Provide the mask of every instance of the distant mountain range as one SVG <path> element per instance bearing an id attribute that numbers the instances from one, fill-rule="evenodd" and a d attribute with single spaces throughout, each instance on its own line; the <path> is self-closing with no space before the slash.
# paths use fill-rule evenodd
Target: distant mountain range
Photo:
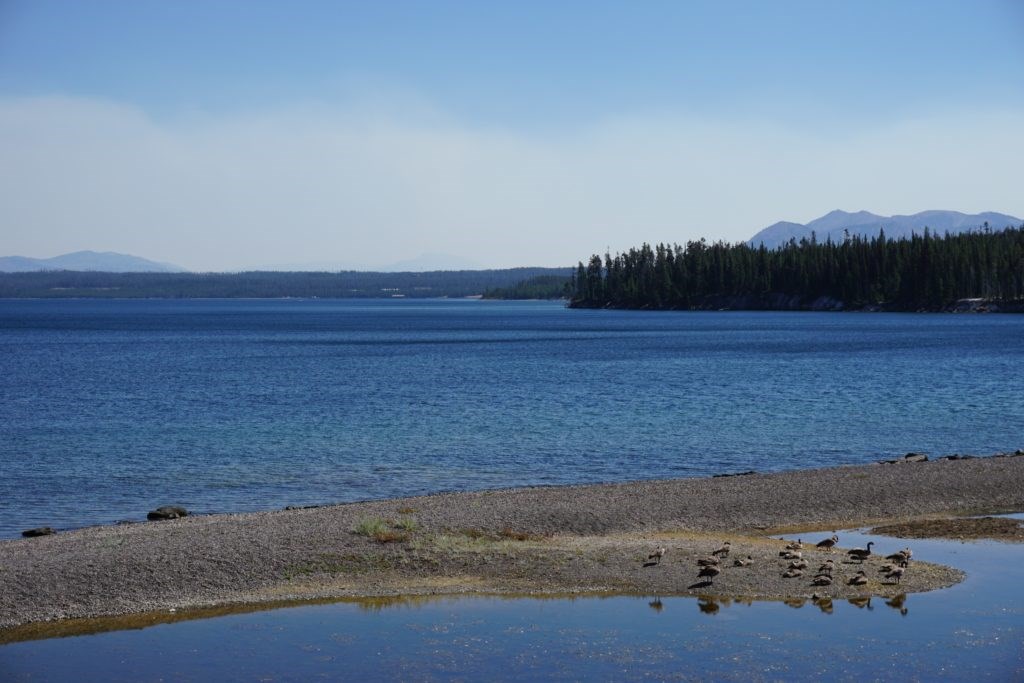
<path id="1" fill-rule="evenodd" d="M 139 272 L 186 272 L 185 269 L 172 264 L 157 262 L 135 256 L 111 252 L 79 251 L 50 258 L 40 259 L 17 256 L 0 257 L 0 272 L 60 271 Z"/>
<path id="2" fill-rule="evenodd" d="M 982 229 L 986 223 L 993 229 L 1001 229 L 1007 227 L 1019 227 L 1024 221 L 1014 216 L 991 212 L 970 215 L 954 211 L 930 210 L 911 215 L 881 216 L 865 211 L 853 213 L 835 210 L 806 224 L 790 222 L 779 222 L 765 228 L 753 236 L 748 243 L 755 247 L 763 243 L 769 249 L 785 244 L 791 239 L 811 238 L 812 231 L 818 241 L 823 242 L 830 237 L 833 242 L 840 242 L 845 238 L 846 230 L 852 236 L 876 237 L 883 228 L 888 239 L 909 238 L 913 233 L 922 234 L 925 227 L 938 234 L 967 232 Z"/>

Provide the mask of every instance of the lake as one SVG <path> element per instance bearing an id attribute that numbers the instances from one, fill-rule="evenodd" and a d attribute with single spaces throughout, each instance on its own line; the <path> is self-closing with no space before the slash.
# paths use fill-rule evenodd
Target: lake
<path id="1" fill-rule="evenodd" d="M 41 524 L 62 528 L 143 519 L 147 511 L 162 504 L 181 504 L 196 512 L 232 512 L 470 489 L 694 476 L 750 470 L 763 471 L 858 463 L 913 451 L 985 454 L 1024 447 L 1024 316 L 992 315 L 596 311 L 568 310 L 558 303 L 443 300 L 3 300 L 0 308 L 0 538 Z"/>

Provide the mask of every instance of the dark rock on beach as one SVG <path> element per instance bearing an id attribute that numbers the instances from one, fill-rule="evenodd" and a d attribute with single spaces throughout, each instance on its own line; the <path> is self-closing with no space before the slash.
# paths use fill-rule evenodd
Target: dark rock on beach
<path id="1" fill-rule="evenodd" d="M 162 506 L 148 513 L 147 518 L 152 521 L 175 519 L 185 517 L 189 514 L 184 507 L 178 506 Z"/>
<path id="2" fill-rule="evenodd" d="M 904 462 L 924 462 L 928 460 L 928 455 L 921 453 L 911 452 L 904 455 Z"/>
<path id="3" fill-rule="evenodd" d="M 55 534 L 57 532 L 51 527 L 40 527 L 23 531 L 21 536 L 28 538 L 46 536 Z"/>

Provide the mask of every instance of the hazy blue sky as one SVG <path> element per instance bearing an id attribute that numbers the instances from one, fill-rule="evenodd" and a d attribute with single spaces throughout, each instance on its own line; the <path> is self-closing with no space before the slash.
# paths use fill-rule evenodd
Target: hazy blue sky
<path id="1" fill-rule="evenodd" d="M 1024 214 L 1024 2 L 527 2 L 196 2 L 0 0 L 0 253 L 42 257 L 79 249 L 116 250 L 205 270 L 314 263 L 367 268 L 436 252 L 488 266 L 567 265 L 598 251 L 697 238 L 740 240 L 778 219 L 804 222 L 835 208 L 893 214 L 936 208 Z"/>

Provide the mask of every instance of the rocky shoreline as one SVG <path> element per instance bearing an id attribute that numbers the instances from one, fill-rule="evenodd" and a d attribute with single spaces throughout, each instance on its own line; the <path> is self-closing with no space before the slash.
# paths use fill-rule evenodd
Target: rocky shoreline
<path id="1" fill-rule="evenodd" d="M 94 527 L 60 534 L 0 542 L 0 643 L 16 637 L 16 628 L 39 622 L 189 610 L 217 606 L 346 597 L 470 593 L 571 593 L 618 592 L 667 595 L 690 594 L 777 598 L 889 596 L 944 587 L 962 579 L 959 570 L 914 560 L 899 581 L 881 571 L 886 555 L 913 543 L 895 539 L 860 562 L 846 554 L 842 538 L 833 552 L 811 546 L 837 529 L 942 517 L 1024 511 L 1024 457 L 1009 456 L 867 465 L 741 476 L 459 493 L 249 514 L 197 516 L 120 526 Z M 803 538 L 807 574 L 784 578 L 790 560 L 781 558 L 785 543 L 769 536 L 775 532 Z M 697 561 L 728 540 L 732 546 L 716 577 L 699 577 Z M 814 585 L 812 574 L 827 558 L 835 562 L 832 585 Z M 848 583 L 862 569 L 868 580 L 863 586 Z M 666 549 L 660 561 L 649 557 L 658 546 Z M 748 566 L 735 566 L 735 559 L 750 557 Z"/>

